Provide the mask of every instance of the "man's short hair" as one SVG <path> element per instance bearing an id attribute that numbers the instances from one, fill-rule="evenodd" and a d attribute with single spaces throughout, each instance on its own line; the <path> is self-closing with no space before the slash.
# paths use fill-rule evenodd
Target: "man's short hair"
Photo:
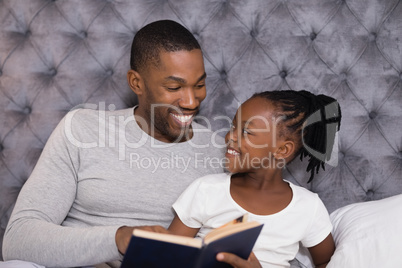
<path id="1" fill-rule="evenodd" d="M 193 35 L 193 34 L 180 24 L 174 21 L 168 20 L 159 20 L 151 23 L 145 26 L 137 32 L 133 40 L 131 49 L 130 68 L 136 71 L 142 71 L 151 63 L 157 65 L 159 61 L 159 56 L 160 52 L 173 52 L 185 50 L 186 51 L 190 51 L 194 49 L 201 49 L 199 44 Z"/>

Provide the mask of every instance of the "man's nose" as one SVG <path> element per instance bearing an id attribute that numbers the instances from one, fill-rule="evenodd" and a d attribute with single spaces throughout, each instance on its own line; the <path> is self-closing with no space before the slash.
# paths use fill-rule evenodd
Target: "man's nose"
<path id="1" fill-rule="evenodd" d="M 187 88 L 182 91 L 182 93 L 181 98 L 179 104 L 181 108 L 190 109 L 195 109 L 199 106 L 200 102 L 195 93 L 194 89 L 190 88 Z"/>

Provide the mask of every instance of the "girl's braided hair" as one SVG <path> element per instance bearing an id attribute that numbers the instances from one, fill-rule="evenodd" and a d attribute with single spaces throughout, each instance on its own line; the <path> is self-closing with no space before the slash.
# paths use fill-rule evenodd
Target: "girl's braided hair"
<path id="1" fill-rule="evenodd" d="M 295 153 L 291 161 L 299 155 L 301 160 L 305 157 L 309 157 L 306 171 L 311 173 L 308 182 L 312 181 L 315 173 L 318 173 L 320 167 L 325 171 L 325 161 L 330 159 L 336 134 L 340 127 L 341 117 L 341 111 L 338 102 L 333 98 L 322 94 L 316 95 L 304 90 L 300 91 L 288 90 L 278 90 L 276 91 L 267 91 L 254 94 L 252 98 L 260 97 L 271 101 L 275 108 L 274 116 L 281 119 L 278 123 L 279 135 L 289 137 L 295 144 L 296 148 Z"/>

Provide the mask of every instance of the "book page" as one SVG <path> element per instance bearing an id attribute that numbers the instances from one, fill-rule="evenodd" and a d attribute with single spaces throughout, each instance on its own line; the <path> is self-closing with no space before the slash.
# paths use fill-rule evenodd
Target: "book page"
<path id="1" fill-rule="evenodd" d="M 247 222 L 248 220 L 248 214 L 245 214 L 241 216 L 221 226 L 216 229 L 224 228 L 230 225 L 237 224 L 243 222 Z"/>
<path id="2" fill-rule="evenodd" d="M 242 222 L 226 225 L 223 227 L 215 229 L 206 235 L 204 239 L 204 243 L 207 244 L 213 241 L 217 240 L 221 238 L 241 231 L 255 227 L 261 225 L 260 223 L 255 221 L 250 221 L 252 222 Z"/>
<path id="3" fill-rule="evenodd" d="M 134 229 L 133 234 L 134 236 L 146 238 L 161 241 L 178 244 L 194 247 L 201 248 L 202 246 L 202 241 L 199 239 L 189 237 L 170 234 L 152 232 L 139 229 Z"/>

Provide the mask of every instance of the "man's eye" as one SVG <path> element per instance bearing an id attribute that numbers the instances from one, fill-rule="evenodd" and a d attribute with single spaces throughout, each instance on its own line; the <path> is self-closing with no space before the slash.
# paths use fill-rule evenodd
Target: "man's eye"
<path id="1" fill-rule="evenodd" d="M 197 88 L 201 88 L 205 87 L 205 84 L 201 84 L 196 86 Z"/>
<path id="2" fill-rule="evenodd" d="M 180 89 L 182 87 L 168 87 L 167 89 L 172 91 L 176 91 Z"/>

